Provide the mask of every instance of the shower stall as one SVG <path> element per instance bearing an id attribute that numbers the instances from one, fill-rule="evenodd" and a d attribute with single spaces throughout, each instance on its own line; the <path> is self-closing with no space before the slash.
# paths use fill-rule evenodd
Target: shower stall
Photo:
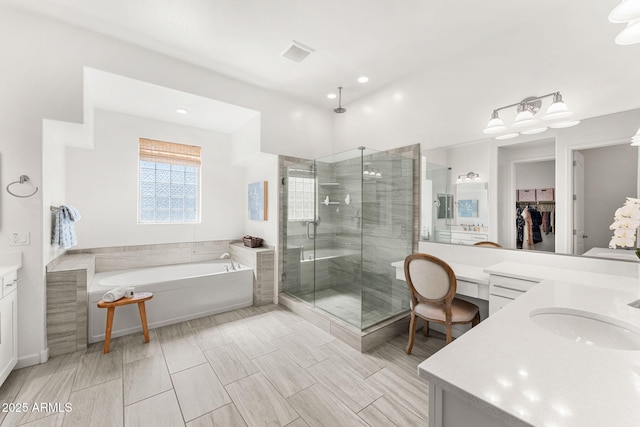
<path id="1" fill-rule="evenodd" d="M 390 264 L 403 259 L 412 252 L 414 206 L 413 201 L 413 159 L 361 147 L 354 150 L 285 167 L 283 205 L 283 291 L 288 293 L 360 329 L 364 329 L 409 310 L 409 295 L 406 282 L 395 278 L 395 268 Z"/>

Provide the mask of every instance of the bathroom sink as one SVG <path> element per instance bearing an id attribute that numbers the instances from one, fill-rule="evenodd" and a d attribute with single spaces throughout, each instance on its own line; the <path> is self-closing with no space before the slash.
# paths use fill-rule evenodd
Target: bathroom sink
<path id="1" fill-rule="evenodd" d="M 549 332 L 582 344 L 606 348 L 624 350 L 640 350 L 640 328 L 613 318 L 595 313 L 567 308 L 553 307 L 534 309 L 530 313 L 530 317 L 533 323 Z"/>

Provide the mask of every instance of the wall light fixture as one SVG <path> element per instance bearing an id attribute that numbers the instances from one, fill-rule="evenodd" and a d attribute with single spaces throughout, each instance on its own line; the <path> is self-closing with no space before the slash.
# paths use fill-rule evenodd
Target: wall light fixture
<path id="1" fill-rule="evenodd" d="M 619 33 L 615 39 L 615 43 L 619 45 L 626 45 L 640 43 L 640 0 L 622 0 L 611 12 L 608 18 L 611 23 L 625 23 L 627 24 L 626 28 Z"/>
<path id="2" fill-rule="evenodd" d="M 530 134 L 540 133 L 546 131 L 548 127 L 556 128 L 567 127 L 577 125 L 580 121 L 568 121 L 565 119 L 569 117 L 573 114 L 567 107 L 559 91 L 544 95 L 526 98 L 520 102 L 497 108 L 493 110 L 490 120 L 483 132 L 486 134 L 498 134 L 508 130 L 510 131 L 505 134 L 496 136 L 495 139 L 507 139 L 515 137 L 519 135 L 519 133 Z M 511 126 L 520 132 L 515 132 L 507 126 L 499 116 L 499 111 L 513 107 L 517 107 L 517 114 Z M 553 100 L 542 117 L 542 120 L 550 122 L 549 125 L 541 124 L 536 115 L 542 106 L 542 100 L 549 97 L 553 97 Z"/>
<path id="3" fill-rule="evenodd" d="M 456 182 L 459 183 L 477 182 L 480 181 L 480 175 L 477 173 L 473 172 L 469 172 L 466 174 L 458 175 Z"/>

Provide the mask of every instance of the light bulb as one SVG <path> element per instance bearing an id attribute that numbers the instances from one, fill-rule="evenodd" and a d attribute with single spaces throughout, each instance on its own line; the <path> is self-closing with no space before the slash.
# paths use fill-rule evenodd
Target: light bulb
<path id="1" fill-rule="evenodd" d="M 614 8 L 610 13 L 608 17 L 609 21 L 615 23 L 622 23 L 634 20 L 640 17 L 640 0 L 624 0 Z"/>
<path id="2" fill-rule="evenodd" d="M 502 120 L 500 119 L 496 110 L 494 110 L 492 114 L 491 118 L 486 127 L 483 131 L 483 133 L 488 134 L 498 133 L 503 131 L 507 129 Z"/>
<path id="3" fill-rule="evenodd" d="M 551 104 L 542 118 L 544 120 L 551 120 L 568 117 L 572 115 L 565 103 L 563 102 L 562 97 L 560 93 L 555 93 L 553 99 L 553 103 Z"/>
<path id="4" fill-rule="evenodd" d="M 513 123 L 513 127 L 520 127 L 535 123 L 537 120 L 529 109 L 524 109 L 518 113 Z"/>
<path id="5" fill-rule="evenodd" d="M 640 43 L 640 18 L 639 18 L 628 23 L 626 28 L 621 32 L 618 35 L 615 39 L 615 43 L 619 45 L 628 45 L 638 43 Z"/>

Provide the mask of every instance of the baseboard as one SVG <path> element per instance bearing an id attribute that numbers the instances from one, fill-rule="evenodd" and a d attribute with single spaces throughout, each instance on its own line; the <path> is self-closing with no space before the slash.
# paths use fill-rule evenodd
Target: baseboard
<path id="1" fill-rule="evenodd" d="M 37 353 L 28 355 L 19 358 L 14 369 L 19 369 L 31 366 L 37 365 L 45 362 L 41 362 L 41 354 Z"/>

